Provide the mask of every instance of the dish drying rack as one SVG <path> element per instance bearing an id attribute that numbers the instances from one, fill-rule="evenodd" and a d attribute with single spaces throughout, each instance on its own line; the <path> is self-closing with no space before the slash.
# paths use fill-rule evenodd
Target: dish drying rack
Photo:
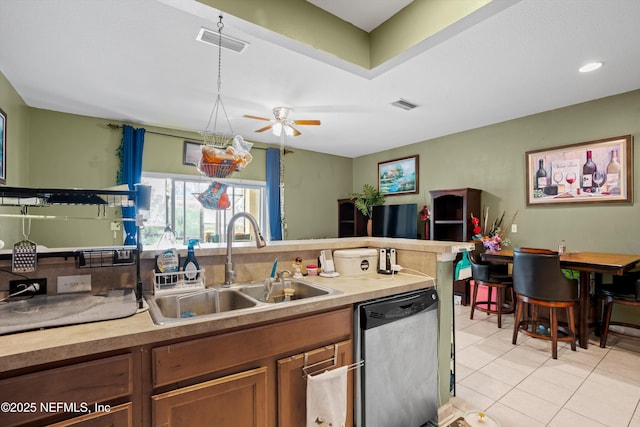
<path id="1" fill-rule="evenodd" d="M 153 291 L 154 295 L 161 295 L 173 293 L 205 290 L 206 286 L 205 269 L 200 270 L 182 271 L 175 272 L 161 273 L 153 271 Z M 197 274 L 197 279 L 189 279 L 187 275 Z"/>
<path id="2" fill-rule="evenodd" d="M 79 250 L 75 252 L 76 266 L 78 268 L 94 268 L 133 265 L 136 261 L 135 253 L 137 248 L 134 245 L 129 247 L 96 249 L 89 249 Z"/>

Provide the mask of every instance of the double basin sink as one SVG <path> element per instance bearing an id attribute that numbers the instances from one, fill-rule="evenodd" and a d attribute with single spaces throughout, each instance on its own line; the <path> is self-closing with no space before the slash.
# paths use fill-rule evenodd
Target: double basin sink
<path id="1" fill-rule="evenodd" d="M 298 279 L 292 278 L 274 282 L 270 293 L 266 289 L 264 283 L 258 282 L 236 285 L 229 288 L 208 288 L 198 291 L 161 295 L 146 294 L 145 299 L 148 303 L 150 314 L 155 324 L 162 325 L 180 322 L 190 318 L 208 318 L 233 311 L 235 312 L 279 304 L 290 304 L 299 301 L 317 297 L 339 294 L 339 291 Z M 292 295 L 286 302 L 284 294 L 287 288 L 294 291 Z"/>

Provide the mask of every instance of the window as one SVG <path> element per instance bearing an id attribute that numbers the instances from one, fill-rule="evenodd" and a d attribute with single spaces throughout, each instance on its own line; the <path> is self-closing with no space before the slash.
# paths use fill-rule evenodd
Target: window
<path id="1" fill-rule="evenodd" d="M 171 175 L 156 173 L 143 173 L 142 184 L 152 186 L 150 211 L 145 216 L 146 220 L 142 233 L 142 242 L 145 247 L 153 246 L 161 236 L 167 224 L 174 230 L 177 242 L 186 243 L 190 239 L 197 239 L 204 243 L 217 243 L 226 241 L 226 232 L 228 223 L 232 216 L 239 212 L 246 212 L 255 217 L 264 236 L 266 236 L 266 186 L 265 182 L 228 179 L 216 180 L 228 184 L 227 193 L 232 206 L 225 210 L 215 210 L 203 208 L 196 196 L 206 190 L 211 183 L 211 180 L 189 175 Z M 234 225 L 234 240 L 254 240 L 250 222 L 241 217 Z"/>

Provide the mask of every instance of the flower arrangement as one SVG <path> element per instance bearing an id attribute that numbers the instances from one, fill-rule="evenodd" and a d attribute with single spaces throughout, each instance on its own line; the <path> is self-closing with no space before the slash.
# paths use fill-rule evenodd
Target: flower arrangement
<path id="1" fill-rule="evenodd" d="M 430 212 L 427 206 L 428 205 L 423 205 L 422 209 L 418 212 L 418 218 L 420 222 L 420 223 L 424 225 L 430 218 Z"/>
<path id="2" fill-rule="evenodd" d="M 498 218 L 497 217 L 489 227 L 489 222 L 488 217 L 489 213 L 489 209 L 487 206 L 484 210 L 482 221 L 471 213 L 471 219 L 473 227 L 473 233 L 472 240 L 481 241 L 487 250 L 498 251 L 502 249 L 502 246 L 507 246 L 510 244 L 510 240 L 506 237 L 507 233 L 516 217 L 517 211 L 513 216 L 510 222 L 503 227 L 505 212 Z M 484 223 L 483 227 L 481 227 L 481 223 Z"/>
<path id="3" fill-rule="evenodd" d="M 430 226 L 429 222 L 431 214 L 426 204 L 418 211 L 417 216 L 418 230 L 419 238 L 423 240 L 430 240 Z"/>

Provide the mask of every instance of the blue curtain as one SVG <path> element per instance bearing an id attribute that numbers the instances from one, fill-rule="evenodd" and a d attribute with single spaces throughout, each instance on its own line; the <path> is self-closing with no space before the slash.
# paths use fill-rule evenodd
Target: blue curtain
<path id="1" fill-rule="evenodd" d="M 142 157 L 143 153 L 145 129 L 143 128 L 135 129 L 128 125 L 123 125 L 122 149 L 121 184 L 128 184 L 129 190 L 131 191 L 135 190 L 134 185 L 140 183 L 142 171 Z M 124 245 L 137 245 L 136 225 L 135 221 L 124 221 L 125 238 Z M 122 207 L 122 214 L 123 218 L 136 218 L 136 207 Z"/>
<path id="2" fill-rule="evenodd" d="M 266 155 L 266 177 L 267 199 L 269 222 L 270 240 L 282 240 L 281 208 L 280 195 L 280 150 L 276 148 L 268 148 Z"/>

